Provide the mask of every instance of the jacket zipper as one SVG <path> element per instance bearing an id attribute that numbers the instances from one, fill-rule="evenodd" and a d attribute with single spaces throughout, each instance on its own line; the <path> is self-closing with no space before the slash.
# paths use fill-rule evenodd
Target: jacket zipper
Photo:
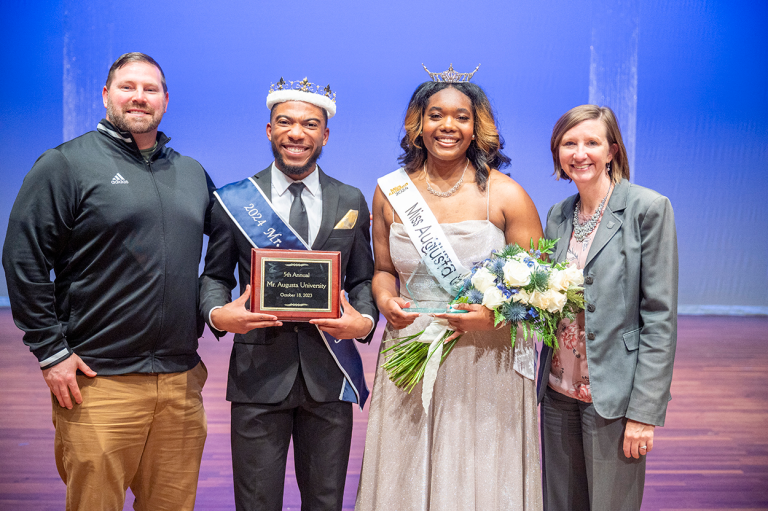
<path id="1" fill-rule="evenodd" d="M 156 371 L 155 366 L 156 358 L 155 360 L 157 345 L 163 332 L 164 320 L 164 304 L 166 291 L 167 259 L 166 234 L 165 223 L 165 217 L 162 199 L 153 171 L 150 160 L 145 162 L 147 168 L 150 174 L 157 196 L 160 208 L 161 228 L 161 241 L 163 266 L 162 279 L 162 291 L 159 311 L 160 315 L 160 325 L 158 333 L 152 343 L 151 350 L 152 372 Z"/>

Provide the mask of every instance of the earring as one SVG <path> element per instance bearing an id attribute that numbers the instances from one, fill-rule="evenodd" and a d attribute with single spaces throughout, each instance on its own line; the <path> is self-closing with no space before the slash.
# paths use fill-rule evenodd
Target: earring
<path id="1" fill-rule="evenodd" d="M 472 137 L 473 141 L 475 139 L 475 135 L 473 133 Z"/>
<path id="2" fill-rule="evenodd" d="M 609 173 L 610 173 L 612 169 L 611 163 L 610 161 L 606 163 L 606 172 Z"/>

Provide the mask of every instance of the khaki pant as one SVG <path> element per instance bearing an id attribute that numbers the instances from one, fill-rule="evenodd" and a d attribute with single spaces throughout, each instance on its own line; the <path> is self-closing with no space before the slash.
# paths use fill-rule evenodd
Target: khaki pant
<path id="1" fill-rule="evenodd" d="M 130 487 L 135 497 L 134 510 L 192 510 L 194 506 L 200 465 L 207 429 L 206 419 L 201 392 L 207 377 L 207 370 L 202 362 L 187 372 L 163 374 L 132 374 L 91 378 L 81 375 L 76 377 L 84 400 L 81 405 L 75 404 L 72 410 L 61 407 L 53 395 L 53 421 L 55 428 L 55 455 L 58 471 L 67 488 L 66 507 L 67 511 L 82 510 L 123 510 L 126 489 Z"/>

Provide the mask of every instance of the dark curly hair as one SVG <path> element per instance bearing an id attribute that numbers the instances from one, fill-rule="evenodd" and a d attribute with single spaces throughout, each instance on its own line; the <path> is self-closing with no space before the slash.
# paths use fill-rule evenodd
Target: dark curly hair
<path id="1" fill-rule="evenodd" d="M 510 159 L 502 152 L 504 141 L 497 129 L 492 108 L 486 95 L 480 87 L 469 82 L 451 83 L 428 81 L 418 86 L 411 98 L 405 115 L 404 126 L 405 133 L 400 144 L 403 151 L 398 160 L 408 173 L 412 173 L 422 168 L 427 158 L 427 151 L 423 145 L 421 132 L 423 116 L 431 96 L 440 91 L 449 87 L 454 88 L 470 99 L 474 118 L 474 137 L 466 153 L 476 170 L 476 181 L 479 188 L 484 191 L 490 172 L 493 168 L 499 169 L 509 165 Z"/>

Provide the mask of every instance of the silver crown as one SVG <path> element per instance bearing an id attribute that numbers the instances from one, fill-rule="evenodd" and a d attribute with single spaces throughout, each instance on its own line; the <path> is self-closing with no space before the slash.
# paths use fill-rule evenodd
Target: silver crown
<path id="1" fill-rule="evenodd" d="M 480 68 L 480 64 L 470 73 L 459 73 L 454 70 L 451 63 L 448 70 L 441 73 L 434 73 L 429 71 L 423 63 L 422 65 L 434 82 L 460 83 L 463 82 L 469 82 L 475 73 Z"/>
<path id="2" fill-rule="evenodd" d="M 282 76 L 276 84 L 272 84 L 267 94 L 271 94 L 278 91 L 289 90 L 294 90 L 304 92 L 317 94 L 328 98 L 335 103 L 336 99 L 336 93 L 331 91 L 330 84 L 323 87 L 308 81 L 306 77 L 300 81 L 290 81 L 286 82 Z"/>

